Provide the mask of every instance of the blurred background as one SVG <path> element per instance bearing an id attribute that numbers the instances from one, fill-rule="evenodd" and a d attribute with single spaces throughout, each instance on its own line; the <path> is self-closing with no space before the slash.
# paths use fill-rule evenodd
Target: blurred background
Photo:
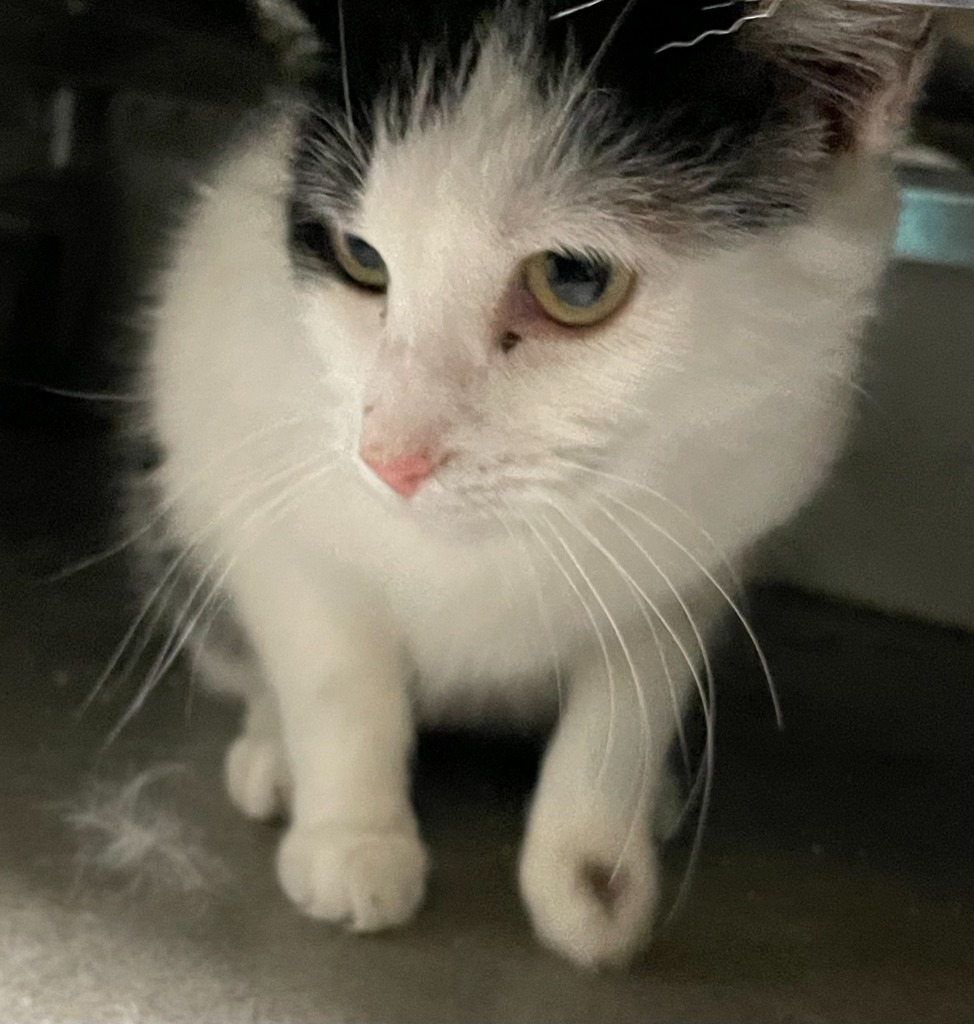
<path id="1" fill-rule="evenodd" d="M 974 1020 L 974 12 L 956 11 L 899 162 L 903 194 L 896 254 L 869 337 L 857 427 L 829 485 L 796 522 L 772 540 L 750 604 L 785 704 L 787 730 L 776 734 L 756 665 L 733 635 L 726 642 L 717 800 L 692 909 L 633 982 L 584 982 L 534 949 L 512 893 L 513 852 L 535 749 L 435 739 L 424 746 L 419 793 L 447 878 L 422 925 L 385 945 L 355 944 L 294 918 L 273 887 L 270 839 L 227 811 L 219 791 L 219 750 L 233 723 L 222 709 L 189 712 L 185 668 L 108 755 L 99 746 L 131 691 L 78 720 L 75 714 L 132 619 L 134 598 L 123 562 L 109 559 L 61 579 L 56 574 L 117 538 L 119 380 L 137 350 L 139 293 L 192 186 L 240 123 L 307 56 L 292 25 L 269 19 L 275 0 L 248 9 L 244 0 L 1 0 L 0 21 L 0 958 L 0 1019 L 331 1019 L 644 1019 L 650 1010 L 674 1020 Z M 122 875 L 95 871 L 86 895 L 63 881 L 78 877 L 79 830 L 49 808 L 82 800 L 92 777 L 122 786 L 160 759 L 191 766 L 159 788 L 158 803 L 181 843 L 192 824 L 219 824 L 219 843 L 202 833 L 199 850 L 232 866 L 229 896 L 202 925 L 195 912 L 213 877 L 179 897 L 140 894 L 123 907 L 111 899 L 129 884 Z M 241 912 L 241 878 L 260 896 Z M 156 931 L 149 945 L 140 924 L 151 911 Z M 497 780 L 482 779 L 485 758 Z M 488 887 L 472 893 L 470 874 Z M 193 979 L 175 992 L 175 975 Z"/>

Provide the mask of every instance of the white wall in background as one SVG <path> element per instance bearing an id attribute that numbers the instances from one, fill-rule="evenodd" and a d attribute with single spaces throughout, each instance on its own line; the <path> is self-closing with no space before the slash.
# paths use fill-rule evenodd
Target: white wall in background
<path id="1" fill-rule="evenodd" d="M 857 425 L 831 482 L 792 526 L 782 532 L 768 550 L 772 577 L 883 609 L 974 629 L 974 271 L 899 262 L 890 270 L 884 291 L 881 315 L 870 334 L 868 367 Z"/>

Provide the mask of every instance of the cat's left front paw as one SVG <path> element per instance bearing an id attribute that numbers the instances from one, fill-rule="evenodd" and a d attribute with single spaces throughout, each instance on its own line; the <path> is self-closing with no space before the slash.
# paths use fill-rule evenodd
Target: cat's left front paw
<path id="1" fill-rule="evenodd" d="M 293 902 L 310 916 L 345 925 L 356 932 L 373 932 L 398 926 L 407 922 L 415 913 L 423 899 L 429 858 L 414 825 L 380 830 L 364 830 L 336 823 L 324 823 L 310 828 L 292 827 L 282 842 L 277 859 L 278 874 L 282 887 Z"/>
<path id="2" fill-rule="evenodd" d="M 533 821 L 522 852 L 519 871 L 521 890 L 539 939 L 548 947 L 582 967 L 592 968 L 624 966 L 648 943 L 658 896 L 658 873 L 654 847 L 648 835 L 634 834 L 624 826 L 608 829 L 602 823 L 584 822 L 580 815 L 571 820 L 543 823 Z"/>
<path id="3" fill-rule="evenodd" d="M 225 784 L 232 801 L 245 815 L 256 820 L 265 821 L 286 813 L 290 804 L 292 785 L 282 744 L 278 737 L 244 732 L 231 745 L 226 756 L 224 766 Z"/>

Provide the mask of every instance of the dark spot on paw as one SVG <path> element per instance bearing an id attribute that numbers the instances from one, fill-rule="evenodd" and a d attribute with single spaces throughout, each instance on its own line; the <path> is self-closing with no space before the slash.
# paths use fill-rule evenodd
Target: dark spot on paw
<path id="1" fill-rule="evenodd" d="M 589 861 L 584 863 L 579 872 L 581 884 L 608 913 L 612 913 L 616 904 L 628 886 L 628 873 L 622 867 L 615 867 L 594 861 Z"/>
<path id="2" fill-rule="evenodd" d="M 130 452 L 130 456 L 133 469 L 138 473 L 144 473 L 148 474 L 159 468 L 166 461 L 166 453 L 162 445 L 154 441 L 144 440 L 140 442 L 136 442 Z"/>

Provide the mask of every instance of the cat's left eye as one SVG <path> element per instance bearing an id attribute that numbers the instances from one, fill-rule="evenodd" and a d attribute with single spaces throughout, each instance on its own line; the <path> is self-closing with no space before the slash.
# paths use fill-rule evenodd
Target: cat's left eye
<path id="1" fill-rule="evenodd" d="M 333 237 L 335 257 L 340 267 L 354 283 L 366 288 L 379 291 L 385 290 L 388 284 L 388 272 L 382 257 L 376 249 L 360 237 L 335 231 Z"/>
<path id="2" fill-rule="evenodd" d="M 605 320 L 620 307 L 629 295 L 634 277 L 631 270 L 615 262 L 583 255 L 549 251 L 535 254 L 525 262 L 525 282 L 536 302 L 550 318 L 565 326 L 590 326 Z"/>

